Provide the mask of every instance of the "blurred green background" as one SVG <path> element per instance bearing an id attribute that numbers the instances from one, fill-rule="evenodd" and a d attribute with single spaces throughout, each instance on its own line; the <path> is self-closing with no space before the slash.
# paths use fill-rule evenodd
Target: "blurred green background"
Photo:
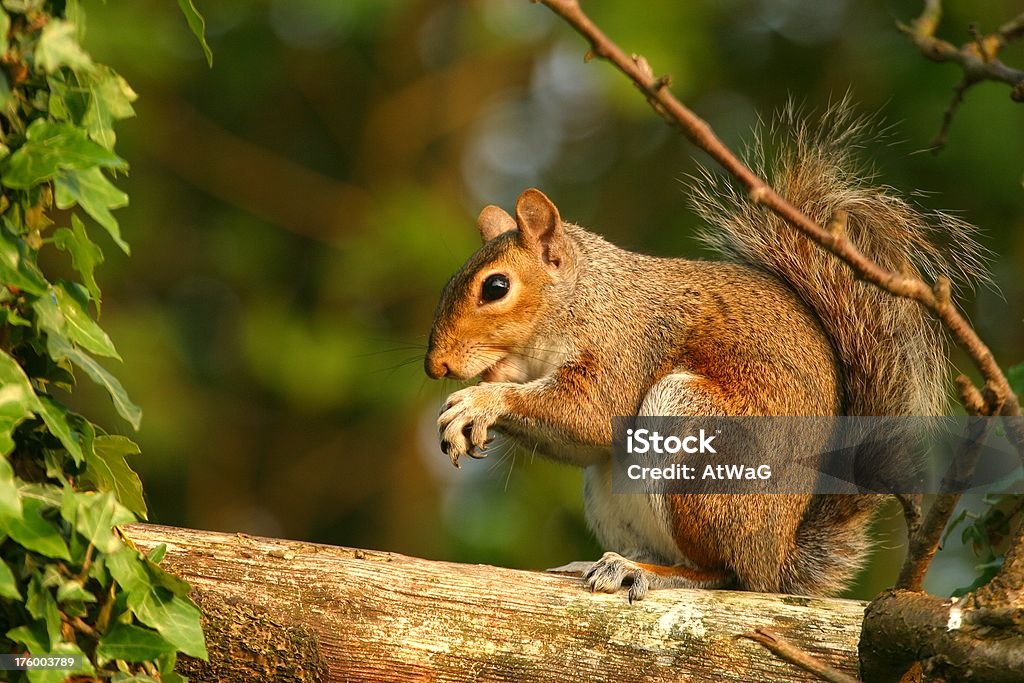
<path id="1" fill-rule="evenodd" d="M 131 162 L 131 176 L 120 183 L 132 199 L 119 218 L 134 252 L 129 259 L 108 243 L 99 277 L 105 293 L 102 322 L 126 360 L 118 375 L 145 412 L 138 466 L 156 522 L 391 550 L 431 558 L 542 568 L 599 554 L 582 518 L 579 472 L 511 452 L 455 470 L 437 448 L 433 424 L 441 399 L 457 385 L 427 381 L 420 364 L 436 298 L 445 280 L 476 247 L 475 215 L 488 202 L 510 207 L 520 190 L 536 184 L 557 202 L 564 218 L 590 227 L 623 246 L 666 255 L 699 254 L 682 180 L 708 160 L 662 123 L 625 79 L 604 63 L 584 64 L 585 43 L 546 9 L 523 0 L 196 0 L 207 21 L 215 67 L 208 69 L 174 2 L 149 0 L 88 2 L 87 49 L 122 72 L 139 94 L 138 117 L 120 125 L 119 152 Z M 926 153 L 960 72 L 924 60 L 894 26 L 919 12 L 918 1 L 758 0 L 653 1 L 592 0 L 584 6 L 624 49 L 645 54 L 657 73 L 671 73 L 675 92 L 708 120 L 730 146 L 740 146 L 759 116 L 769 116 L 791 96 L 817 109 L 849 90 L 864 112 L 879 112 L 892 127 L 889 138 L 862 150 L 884 183 L 919 194 L 922 205 L 952 210 L 985 230 L 984 243 L 995 252 L 994 276 L 1001 293 L 984 290 L 964 305 L 1005 366 L 1024 360 L 1024 188 L 1024 108 L 1009 101 L 1008 88 L 986 83 L 970 91 L 940 155 Z M 989 31 L 1021 10 L 1014 0 L 980 3 L 948 0 L 941 36 L 966 41 L 970 21 Z M 893 580 L 902 551 L 901 525 L 892 509 L 879 526 L 879 554 L 853 595 L 867 597 Z M 942 591 L 970 581 L 971 557 L 947 551 L 930 581 Z M 100 424 L 120 424 L 107 399 L 83 382 L 77 407 Z M 1024 52 L 1018 44 L 1002 54 L 1009 63 L 1024 66 Z"/>

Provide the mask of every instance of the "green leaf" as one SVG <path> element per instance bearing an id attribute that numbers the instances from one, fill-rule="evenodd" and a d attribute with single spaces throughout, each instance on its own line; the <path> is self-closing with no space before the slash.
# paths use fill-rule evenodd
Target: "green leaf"
<path id="1" fill-rule="evenodd" d="M 117 623 L 100 639 L 96 652 L 98 660 L 102 664 L 108 661 L 120 659 L 130 662 L 143 662 L 155 660 L 160 656 L 175 651 L 175 646 L 169 642 L 160 634 L 151 630 L 131 625 Z"/>
<path id="2" fill-rule="evenodd" d="M 51 433 L 58 438 L 77 464 L 81 464 L 86 458 L 86 451 L 83 447 L 92 437 L 94 430 L 90 424 L 78 415 L 71 413 L 63 406 L 50 397 L 45 395 L 39 397 L 40 404 L 38 412 Z"/>
<path id="3" fill-rule="evenodd" d="M 43 624 L 33 623 L 31 624 L 25 624 L 11 629 L 5 634 L 7 638 L 16 643 L 21 643 L 29 653 L 36 655 L 44 653 L 48 650 L 47 636 Z"/>
<path id="4" fill-rule="evenodd" d="M 138 592 L 145 592 L 151 589 L 153 584 L 150 575 L 147 571 L 143 558 L 139 552 L 125 545 L 120 551 L 107 556 L 107 567 L 111 574 L 124 591 L 129 593 Z"/>
<path id="5" fill-rule="evenodd" d="M 68 359 L 84 371 L 98 384 L 106 388 L 114 403 L 117 412 L 138 431 L 142 416 L 141 409 L 130 400 L 120 382 L 95 361 L 92 357 L 72 345 L 63 337 L 48 335 L 47 340 L 48 353 L 56 360 Z"/>
<path id="6" fill-rule="evenodd" d="M 29 12 L 37 12 L 42 11 L 45 0 L 3 0 L 2 5 L 8 10 L 16 13 L 25 14 Z"/>
<path id="7" fill-rule="evenodd" d="M 10 111 L 12 105 L 16 105 L 16 99 L 13 94 L 7 77 L 5 73 L 0 72 L 0 111 L 6 113 Z M 5 30 L 3 35 L 7 35 Z"/>
<path id="8" fill-rule="evenodd" d="M 195 604 L 189 597 L 191 587 L 188 582 L 166 571 L 147 557 L 144 561 L 145 566 L 149 574 L 154 586 L 159 586 L 167 589 L 175 595 L 184 599 L 191 605 Z"/>
<path id="9" fill-rule="evenodd" d="M 13 237 L 5 229 L 0 229 L 0 284 L 16 287 L 32 295 L 38 296 L 46 291 L 47 283 L 36 265 L 27 258 L 27 247 L 23 240 Z"/>
<path id="10" fill-rule="evenodd" d="M 67 209 L 77 204 L 106 229 L 114 241 L 126 254 L 130 254 L 130 247 L 121 237 L 119 225 L 110 210 L 123 207 L 128 204 L 128 196 L 109 181 L 98 166 L 82 170 L 69 170 L 61 172 L 55 180 L 55 201 L 58 208 Z"/>
<path id="11" fill-rule="evenodd" d="M 0 559 L 0 597 L 12 599 L 20 601 L 22 598 L 15 576 L 7 563 Z"/>
<path id="12" fill-rule="evenodd" d="M 44 181 L 54 178 L 60 171 L 83 170 L 99 167 L 124 169 L 128 166 L 121 158 L 101 145 L 89 139 L 85 131 L 71 124 L 37 119 L 27 129 L 25 143 L 11 154 L 0 166 L 0 183 L 13 189 L 27 189 Z"/>
<path id="13" fill-rule="evenodd" d="M 66 542 L 54 524 L 43 516 L 43 510 L 51 506 L 36 498 L 22 496 L 23 513 L 20 519 L 12 517 L 0 518 L 0 529 L 18 543 L 27 549 L 55 559 L 71 560 Z"/>
<path id="14" fill-rule="evenodd" d="M 165 589 L 157 587 L 146 591 L 133 591 L 128 594 L 128 605 L 137 618 L 143 623 L 155 629 L 180 651 L 187 655 L 207 660 L 207 653 L 200 621 L 200 611 L 188 601 L 171 593 Z"/>
<path id="15" fill-rule="evenodd" d="M 209 67 L 212 68 L 213 55 L 205 36 L 205 20 L 195 6 L 193 0 L 178 0 L 179 6 L 184 15 L 191 30 L 198 40 L 201 46 Z"/>
<path id="16" fill-rule="evenodd" d="M 1011 367 L 1005 372 L 1009 383 L 1013 391 L 1017 394 L 1019 398 L 1024 399 L 1024 362 Z"/>
<path id="17" fill-rule="evenodd" d="M 36 312 L 39 326 L 50 335 L 54 334 L 65 337 L 80 346 L 98 355 L 121 359 L 109 337 L 92 318 L 82 301 L 76 296 L 76 292 L 64 282 L 59 281 L 50 288 L 48 295 L 41 296 L 33 302 L 33 308 Z"/>
<path id="18" fill-rule="evenodd" d="M 148 513 L 141 482 L 137 473 L 132 470 L 125 460 L 125 456 L 136 455 L 141 451 L 135 443 L 123 436 L 98 436 L 93 443 L 93 451 L 86 456 L 87 467 L 81 478 L 84 483 L 100 491 L 112 491 L 120 503 L 145 521 Z"/>
<path id="19" fill-rule="evenodd" d="M 22 514 L 22 506 L 21 497 L 16 484 L 13 469 L 6 457 L 0 454 L 0 524 L 4 517 L 20 518 Z"/>
<path id="20" fill-rule="evenodd" d="M 76 122 L 82 120 L 89 105 L 88 91 L 76 83 L 68 83 L 68 74 L 57 72 L 47 76 L 47 83 L 49 87 L 49 95 L 47 103 L 47 107 L 51 117 L 58 121 Z M 77 81 L 77 75 L 70 74 L 71 78 Z"/>
<path id="21" fill-rule="evenodd" d="M 88 54 L 84 52 L 78 42 L 76 26 L 70 22 L 52 18 L 43 28 L 35 52 L 35 64 L 48 73 L 56 71 L 63 66 L 67 66 L 74 70 L 87 70 L 92 68 L 92 61 Z"/>
<path id="22" fill-rule="evenodd" d="M 60 249 L 70 253 L 73 267 L 82 277 L 83 282 L 96 305 L 98 313 L 101 306 L 101 292 L 94 276 L 95 267 L 105 261 L 101 248 L 90 240 L 85 229 L 84 225 L 77 215 L 71 215 L 72 229 L 60 228 L 54 233 L 54 244 Z"/>
<path id="23" fill-rule="evenodd" d="M 38 656 L 78 656 L 81 663 L 79 668 L 71 670 L 58 670 L 34 669 L 28 672 L 28 679 L 30 683 L 66 683 L 70 674 L 94 674 L 95 670 L 89 659 L 79 647 L 72 643 L 63 641 L 55 643 L 47 652 L 31 653 Z"/>
<path id="24" fill-rule="evenodd" d="M 59 642 L 61 634 L 61 622 L 60 613 L 56 602 L 50 591 L 43 586 L 39 573 L 34 573 L 29 581 L 28 594 L 25 605 L 30 615 L 36 619 L 43 621 L 51 644 Z"/>
<path id="25" fill-rule="evenodd" d="M 90 591 L 86 590 L 81 582 L 77 580 L 70 580 L 61 584 L 58 588 L 56 598 L 58 603 L 63 603 L 71 601 L 90 602 L 96 602 L 96 598 Z"/>
<path id="26" fill-rule="evenodd" d="M 82 81 L 90 93 L 90 103 L 82 122 L 88 131 L 91 138 L 111 151 L 116 143 L 116 136 L 113 126 L 114 121 L 134 116 L 135 112 L 131 103 L 137 99 L 137 95 L 123 78 L 108 67 L 99 66 L 94 74 L 83 76 Z"/>
<path id="27" fill-rule="evenodd" d="M 153 547 L 146 556 L 149 561 L 155 564 L 159 565 L 165 557 L 167 549 L 167 545 L 165 542 Z"/>
<path id="28" fill-rule="evenodd" d="M 104 493 L 76 493 L 75 497 L 79 500 L 78 512 L 75 524 L 76 530 L 103 552 L 110 554 L 115 553 L 121 546 L 121 541 L 114 532 L 114 527 L 136 521 L 135 516 L 118 502 L 112 492 Z"/>
<path id="29" fill-rule="evenodd" d="M 20 423 L 38 409 L 39 403 L 28 378 L 16 361 L 4 352 L 0 350 L 0 455 L 6 455 L 14 448 L 12 432 Z M 3 508 L 3 497 L 0 493 L 0 512 Z"/>
<path id="30" fill-rule="evenodd" d="M 0 327 L 7 325 L 12 326 L 26 326 L 31 327 L 31 322 L 21 316 L 15 311 L 11 309 L 0 307 Z"/>

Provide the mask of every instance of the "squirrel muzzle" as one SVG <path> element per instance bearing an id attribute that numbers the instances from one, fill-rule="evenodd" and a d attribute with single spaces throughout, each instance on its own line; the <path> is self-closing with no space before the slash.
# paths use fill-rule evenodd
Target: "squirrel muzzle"
<path id="1" fill-rule="evenodd" d="M 450 375 L 451 370 L 445 361 L 441 358 L 441 354 L 434 347 L 429 348 L 424 360 L 424 366 L 426 374 L 432 379 L 440 379 Z"/>

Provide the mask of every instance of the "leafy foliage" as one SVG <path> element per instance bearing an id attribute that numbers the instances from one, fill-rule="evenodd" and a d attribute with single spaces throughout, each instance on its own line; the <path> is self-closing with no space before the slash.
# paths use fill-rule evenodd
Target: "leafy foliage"
<path id="1" fill-rule="evenodd" d="M 951 521 L 944 532 L 943 543 L 959 528 L 962 544 L 970 547 L 978 561 L 975 568 L 977 574 L 973 582 L 954 591 L 953 596 L 964 595 L 988 583 L 1001 569 L 1008 543 L 1015 529 L 1024 522 L 1024 496 L 1018 493 L 997 492 L 986 494 L 983 501 L 986 507 L 980 513 L 964 509 Z M 1024 363 L 1007 368 L 1006 375 L 1014 392 L 1019 396 L 1024 395 Z"/>
<path id="2" fill-rule="evenodd" d="M 88 219 L 128 253 L 112 210 L 126 205 L 129 199 L 111 180 L 128 165 L 115 151 L 114 122 L 133 115 L 134 92 L 114 70 L 95 63 L 79 42 L 84 31 L 84 14 L 77 1 L 3 0 L 0 27 L 6 40 L 0 77 L 0 541 L 0 652 L 84 655 L 80 672 L 121 681 L 184 681 L 173 671 L 178 653 L 207 657 L 198 608 L 188 597 L 189 586 L 159 567 L 163 548 L 146 557 L 123 537 L 118 527 L 147 517 L 141 482 L 127 462 L 140 451 L 128 437 L 111 434 L 64 403 L 81 374 L 105 388 L 121 418 L 138 430 L 142 414 L 101 359 L 121 360 L 111 339 L 97 322 L 102 296 L 94 273 L 104 254 L 90 236 Z M 48 278 L 40 266 L 39 253 L 52 246 L 66 254 L 81 283 Z M 15 673 L 16 681 L 64 680 L 68 672 L 36 671 Z M 191 2 L 182 4 L 187 20 L 202 42 L 202 21 Z"/>

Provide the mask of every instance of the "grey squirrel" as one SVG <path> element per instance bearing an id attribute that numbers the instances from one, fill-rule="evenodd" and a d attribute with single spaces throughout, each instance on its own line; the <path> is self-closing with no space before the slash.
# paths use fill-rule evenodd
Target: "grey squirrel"
<path id="1" fill-rule="evenodd" d="M 868 528 L 881 499 L 875 495 L 689 494 L 616 495 L 610 489 L 611 416 L 762 415 L 935 415 L 945 413 L 947 387 L 944 338 L 921 307 L 855 279 L 850 269 L 725 180 L 707 174 L 693 192 L 692 206 L 710 225 L 703 237 L 723 260 L 665 259 L 629 252 L 580 227 L 563 221 L 556 206 L 536 188 L 521 193 L 513 216 L 492 205 L 482 210 L 477 225 L 484 244 L 446 284 L 436 310 L 424 366 L 430 378 L 482 379 L 448 397 L 438 421 L 442 449 L 457 467 L 462 456 L 483 457 L 493 429 L 548 457 L 583 468 L 587 520 L 607 552 L 583 574 L 592 590 L 611 592 L 627 587 L 630 600 L 642 599 L 651 586 L 723 587 L 811 595 L 834 595 L 848 586 L 869 553 Z M 771 137 L 760 133 L 750 163 L 778 192 L 822 226 L 845 210 L 847 235 L 862 251 L 887 269 L 963 279 L 974 276 L 978 252 L 970 225 L 942 213 L 924 213 L 886 188 L 876 186 L 850 155 L 871 128 L 843 103 L 812 124 L 790 109 L 774 127 L 788 138 L 778 152 L 767 152 Z M 947 260 L 934 239 L 939 230 L 949 239 L 954 256 Z"/>

